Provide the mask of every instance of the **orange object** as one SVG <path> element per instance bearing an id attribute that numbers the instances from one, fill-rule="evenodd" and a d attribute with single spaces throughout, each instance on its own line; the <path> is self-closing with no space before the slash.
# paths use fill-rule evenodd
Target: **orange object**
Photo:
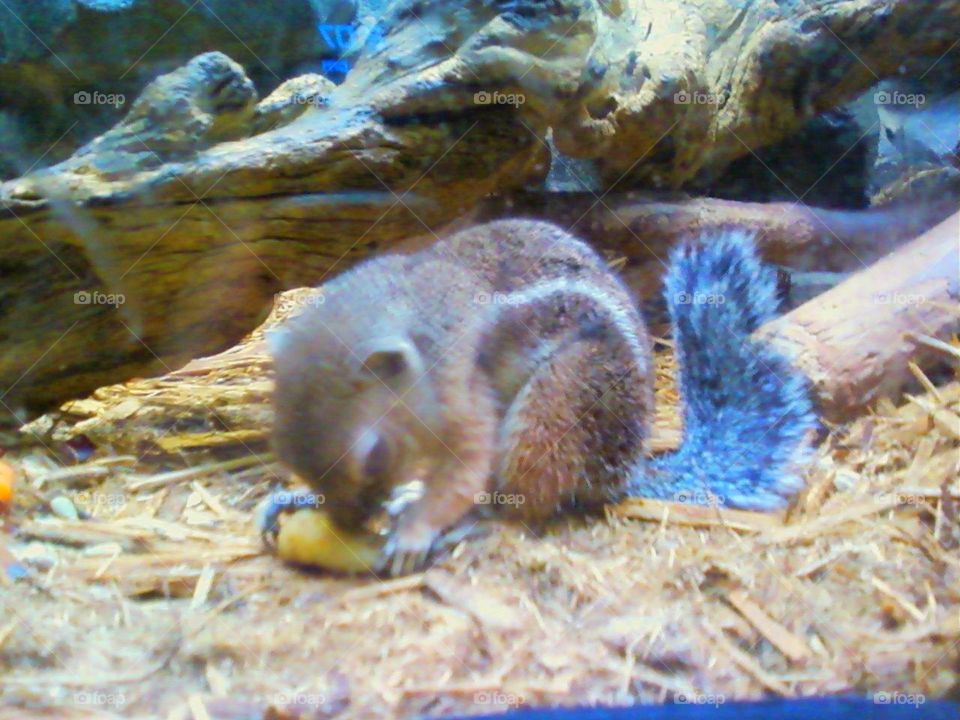
<path id="1" fill-rule="evenodd" d="M 16 473 L 13 467 L 8 463 L 0 460 L 0 511 L 5 511 L 12 505 Z"/>

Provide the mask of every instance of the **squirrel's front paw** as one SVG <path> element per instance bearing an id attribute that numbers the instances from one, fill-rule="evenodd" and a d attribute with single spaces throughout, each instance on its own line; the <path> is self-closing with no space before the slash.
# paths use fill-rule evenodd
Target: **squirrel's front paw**
<path id="1" fill-rule="evenodd" d="M 393 577 L 397 577 L 410 574 L 425 569 L 438 536 L 436 532 L 428 528 L 420 528 L 401 525 L 393 529 L 389 535 L 385 544 L 381 551 L 376 567 L 376 571 Z"/>
<path id="2" fill-rule="evenodd" d="M 307 507 L 312 508 L 319 507 L 320 503 L 316 494 L 306 490 L 279 490 L 271 494 L 258 509 L 257 516 L 257 525 L 264 543 L 267 547 L 275 548 L 279 527 L 279 518 L 282 513 L 296 510 Z"/>

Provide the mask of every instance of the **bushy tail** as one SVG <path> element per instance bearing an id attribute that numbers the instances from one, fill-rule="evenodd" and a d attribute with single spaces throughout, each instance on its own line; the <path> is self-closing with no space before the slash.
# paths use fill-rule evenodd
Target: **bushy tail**
<path id="1" fill-rule="evenodd" d="M 816 425 L 806 377 L 772 347 L 750 339 L 751 332 L 773 316 L 777 306 L 775 272 L 761 265 L 755 254 L 752 235 L 735 230 L 705 236 L 674 250 L 664 286 L 679 364 L 685 440 L 677 452 L 656 458 L 634 483 L 635 494 L 761 510 L 777 508 L 803 484 L 796 472 L 808 451 L 808 434 Z"/>

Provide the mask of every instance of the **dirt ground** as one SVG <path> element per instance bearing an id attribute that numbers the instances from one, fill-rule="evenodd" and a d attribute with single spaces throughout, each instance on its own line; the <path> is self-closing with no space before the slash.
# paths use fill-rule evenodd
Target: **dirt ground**
<path id="1" fill-rule="evenodd" d="M 272 707 L 273 717 L 383 718 L 501 711 L 518 705 L 659 702 L 721 703 L 734 699 L 850 693 L 914 701 L 957 693 L 960 665 L 960 527 L 956 508 L 960 497 L 960 382 L 948 377 L 896 405 L 886 402 L 850 426 L 833 428 L 820 447 L 805 492 L 786 513 L 772 515 L 630 500 L 599 518 L 562 520 L 545 532 L 490 521 L 423 574 L 395 580 L 336 577 L 289 568 L 262 550 L 250 513 L 283 476 L 266 445 L 270 380 L 259 334 L 241 347 L 157 379 L 110 387 L 33 424 L 35 444 L 8 453 L 3 460 L 19 474 L 16 499 L 0 540 L 0 695 L 0 718 L 260 718 Z M 670 356 L 659 356 L 659 413 L 654 446 L 659 450 L 676 444 L 679 432 Z M 77 520 L 62 516 L 69 503 L 91 517 Z"/>

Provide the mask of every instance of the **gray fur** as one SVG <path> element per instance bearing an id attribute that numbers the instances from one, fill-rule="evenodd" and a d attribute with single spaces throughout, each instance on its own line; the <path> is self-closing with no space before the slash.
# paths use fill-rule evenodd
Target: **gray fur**
<path id="1" fill-rule="evenodd" d="M 664 288 L 678 355 L 685 439 L 678 451 L 656 458 L 647 471 L 636 474 L 630 491 L 638 495 L 721 504 L 764 511 L 784 505 L 785 498 L 803 486 L 797 471 L 807 452 L 807 437 L 817 426 L 806 377 L 773 348 L 750 338 L 752 332 L 774 315 L 777 306 L 775 272 L 759 264 L 750 234 L 732 229 L 683 244 L 673 252 Z"/>

